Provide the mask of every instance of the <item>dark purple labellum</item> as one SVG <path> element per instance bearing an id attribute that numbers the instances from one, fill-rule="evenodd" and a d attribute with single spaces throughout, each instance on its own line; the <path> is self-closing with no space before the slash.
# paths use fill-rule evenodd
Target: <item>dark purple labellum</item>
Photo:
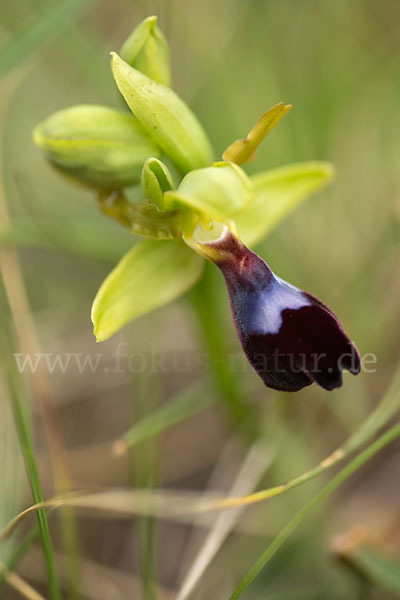
<path id="1" fill-rule="evenodd" d="M 360 372 L 360 357 L 355 347 L 346 335 L 341 324 L 331 310 L 316 297 L 289 284 L 275 275 L 264 261 L 227 231 L 216 241 L 207 244 L 213 251 L 213 260 L 223 273 L 228 290 L 235 323 L 241 344 L 250 363 L 268 387 L 278 390 L 291 392 L 299 390 L 315 381 L 329 391 L 342 385 L 342 370 L 346 369 L 355 375 Z"/>

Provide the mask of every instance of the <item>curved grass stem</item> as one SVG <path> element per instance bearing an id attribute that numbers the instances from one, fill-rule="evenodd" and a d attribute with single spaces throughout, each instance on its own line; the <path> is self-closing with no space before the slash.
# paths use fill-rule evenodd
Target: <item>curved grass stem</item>
<path id="1" fill-rule="evenodd" d="M 228 498 L 216 503 L 216 508 L 223 508 L 239 506 L 256 503 L 281 494 L 301 485 L 313 479 L 333 467 L 341 463 L 370 439 L 391 419 L 400 408 L 400 366 L 396 372 L 385 394 L 377 406 L 360 426 L 348 439 L 343 445 L 335 450 L 327 457 L 310 470 L 296 477 L 285 483 L 259 491 L 245 497 L 239 498 Z"/>
<path id="2" fill-rule="evenodd" d="M 400 424 L 399 423 L 383 434 L 373 443 L 356 457 L 347 465 L 306 504 L 296 514 L 286 525 L 262 554 L 230 597 L 230 600 L 236 600 L 241 597 L 263 568 L 277 551 L 302 522 L 317 506 L 337 489 L 344 481 L 387 445 L 400 436 Z"/>
<path id="3" fill-rule="evenodd" d="M 15 422 L 19 435 L 28 478 L 33 498 L 35 503 L 42 503 L 44 498 L 35 458 L 34 448 L 28 415 L 20 386 L 15 377 L 12 376 L 12 371 L 8 370 L 7 377 L 11 403 L 14 414 Z M 61 600 L 61 592 L 55 562 L 53 549 L 47 517 L 45 508 L 37 510 L 37 519 L 43 550 L 47 572 L 49 589 L 52 600 Z"/>

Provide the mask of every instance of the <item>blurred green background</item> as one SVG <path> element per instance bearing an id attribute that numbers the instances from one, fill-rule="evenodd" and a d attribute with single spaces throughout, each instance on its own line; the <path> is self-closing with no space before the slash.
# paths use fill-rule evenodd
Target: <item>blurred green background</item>
<path id="1" fill-rule="evenodd" d="M 220 466 L 211 486 L 226 492 L 245 455 L 246 442 L 232 424 L 225 398 L 237 393 L 255 413 L 272 458 L 271 465 L 254 487 L 269 487 L 302 473 L 335 449 L 367 415 L 385 391 L 400 357 L 400 235 L 400 179 L 399 156 L 400 122 L 400 5 L 398 0 L 257 0 L 73 1 L 17 0 L 0 4 L 0 112 L 2 165 L 0 194 L 11 216 L 11 227 L 1 210 L 0 243 L 4 256 L 15 244 L 42 353 L 100 357 L 96 373 L 85 367 L 81 373 L 73 359 L 65 369 L 56 364 L 45 376 L 53 390 L 55 410 L 66 449 L 73 489 L 152 485 L 200 491 L 207 489 L 215 464 Z M 256 249 L 282 278 L 319 296 L 334 310 L 363 355 L 371 353 L 377 356 L 376 371 L 355 377 L 345 375 L 343 388 L 328 393 L 314 385 L 293 396 L 267 390 L 248 367 L 231 373 L 230 381 L 216 385 L 193 298 L 185 298 L 134 322 L 104 344 L 95 345 L 90 318 L 91 303 L 102 280 L 137 238 L 99 214 L 92 193 L 68 184 L 50 169 L 30 138 L 33 127 L 52 112 L 79 103 L 99 103 L 119 108 L 123 105 L 109 68 L 109 51 L 118 49 L 137 22 L 154 13 L 171 46 L 173 85 L 199 116 L 219 154 L 236 138 L 245 136 L 260 114 L 277 102 L 293 103 L 293 109 L 273 131 L 246 169 L 251 173 L 292 162 L 322 160 L 334 162 L 338 178 L 329 189 L 312 198 L 286 220 Z M 400 597 L 370 586 L 333 556 L 332 539 L 362 523 L 372 536 L 390 536 L 392 556 L 399 556 L 400 446 L 395 444 L 355 476 L 330 503 L 324 505 L 279 552 L 245 595 L 248 599 L 344 599 Z M 94 513 L 77 516 L 84 598 L 151 598 L 149 592 L 173 599 L 205 530 L 165 521 L 147 522 L 145 534 L 138 519 L 105 518 Z M 270 540 L 323 481 L 319 480 L 246 511 L 190 597 L 226 599 Z M 192 402 L 203 402 L 205 393 L 214 405 L 118 458 L 112 454 L 112 445 L 131 425 L 201 381 Z M 4 524 L 30 502 L 4 387 L 0 402 L 0 524 Z M 221 276 L 210 267 L 206 277 L 216 303 L 209 310 L 216 339 L 222 339 L 230 356 L 240 353 Z M 39 465 L 46 497 L 54 493 L 49 446 L 31 380 L 26 377 Z M 0 287 L 1 324 L 14 341 L 2 351 L 5 366 L 12 352 L 23 352 L 31 341 L 25 329 L 16 336 L 5 288 Z M 46 596 L 46 586 L 39 546 L 34 543 L 16 570 Z M 59 560 L 63 555 L 57 516 L 50 521 Z M 2 592 L 4 599 L 19 597 L 8 586 Z M 199 368 L 198 356 L 206 352 L 206 368 Z M 116 369 L 116 352 L 124 355 Z M 25 307 L 15 306 L 18 318 Z"/>

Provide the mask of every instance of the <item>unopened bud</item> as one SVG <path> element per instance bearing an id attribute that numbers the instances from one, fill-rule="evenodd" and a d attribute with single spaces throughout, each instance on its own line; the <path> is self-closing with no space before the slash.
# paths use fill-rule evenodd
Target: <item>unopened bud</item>
<path id="1" fill-rule="evenodd" d="M 159 156 L 157 147 L 136 118 L 106 107 L 91 105 L 79 105 L 55 113 L 37 127 L 33 133 L 34 141 L 41 149 L 48 160 L 63 174 L 79 182 L 97 188 L 118 189 L 139 183 L 144 162 L 151 156 Z"/>
<path id="2" fill-rule="evenodd" d="M 128 64 L 152 79 L 169 87 L 171 78 L 170 71 L 169 46 L 163 34 L 158 25 L 156 16 L 150 16 L 140 23 L 133 31 L 124 43 L 120 51 L 120 55 Z"/>

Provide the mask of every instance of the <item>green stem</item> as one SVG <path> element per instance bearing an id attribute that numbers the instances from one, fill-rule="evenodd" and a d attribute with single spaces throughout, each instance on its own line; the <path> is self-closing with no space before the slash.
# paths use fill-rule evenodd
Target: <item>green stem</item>
<path id="1" fill-rule="evenodd" d="M 142 596 L 143 600 L 156 600 L 157 596 L 156 579 L 156 570 L 157 572 L 155 545 L 156 529 L 156 521 L 154 517 L 141 515 L 137 518 L 138 536 L 139 566 Z M 149 439 L 141 443 L 140 452 L 132 452 L 132 463 L 134 486 L 151 491 L 157 484 L 158 467 L 157 456 L 157 446 L 154 439 Z M 134 419 L 146 418 L 148 411 L 158 406 L 159 390 L 159 381 L 150 373 L 143 373 L 135 377 L 133 415 Z"/>
<path id="2" fill-rule="evenodd" d="M 195 309 L 208 353 L 215 381 L 233 424 L 238 426 L 248 440 L 253 441 L 259 434 L 259 427 L 250 405 L 246 403 L 240 390 L 241 386 L 238 378 L 233 370 L 229 368 L 224 340 L 224 334 L 221 316 L 218 312 L 217 296 L 211 271 L 213 267 L 207 263 L 203 277 L 191 292 L 192 305 Z"/>
<path id="3" fill-rule="evenodd" d="M 28 477 L 33 499 L 35 503 L 41 503 L 44 499 L 34 453 L 34 445 L 25 403 L 22 396 L 22 392 L 20 383 L 16 381 L 16 374 L 12 371 L 8 370 L 8 381 L 10 396 L 14 417 L 20 440 Z M 46 511 L 40 508 L 37 512 L 38 525 L 43 549 L 50 593 L 52 600 L 61 600 L 61 595 L 58 577 L 56 569 L 53 549 L 47 517 Z"/>

